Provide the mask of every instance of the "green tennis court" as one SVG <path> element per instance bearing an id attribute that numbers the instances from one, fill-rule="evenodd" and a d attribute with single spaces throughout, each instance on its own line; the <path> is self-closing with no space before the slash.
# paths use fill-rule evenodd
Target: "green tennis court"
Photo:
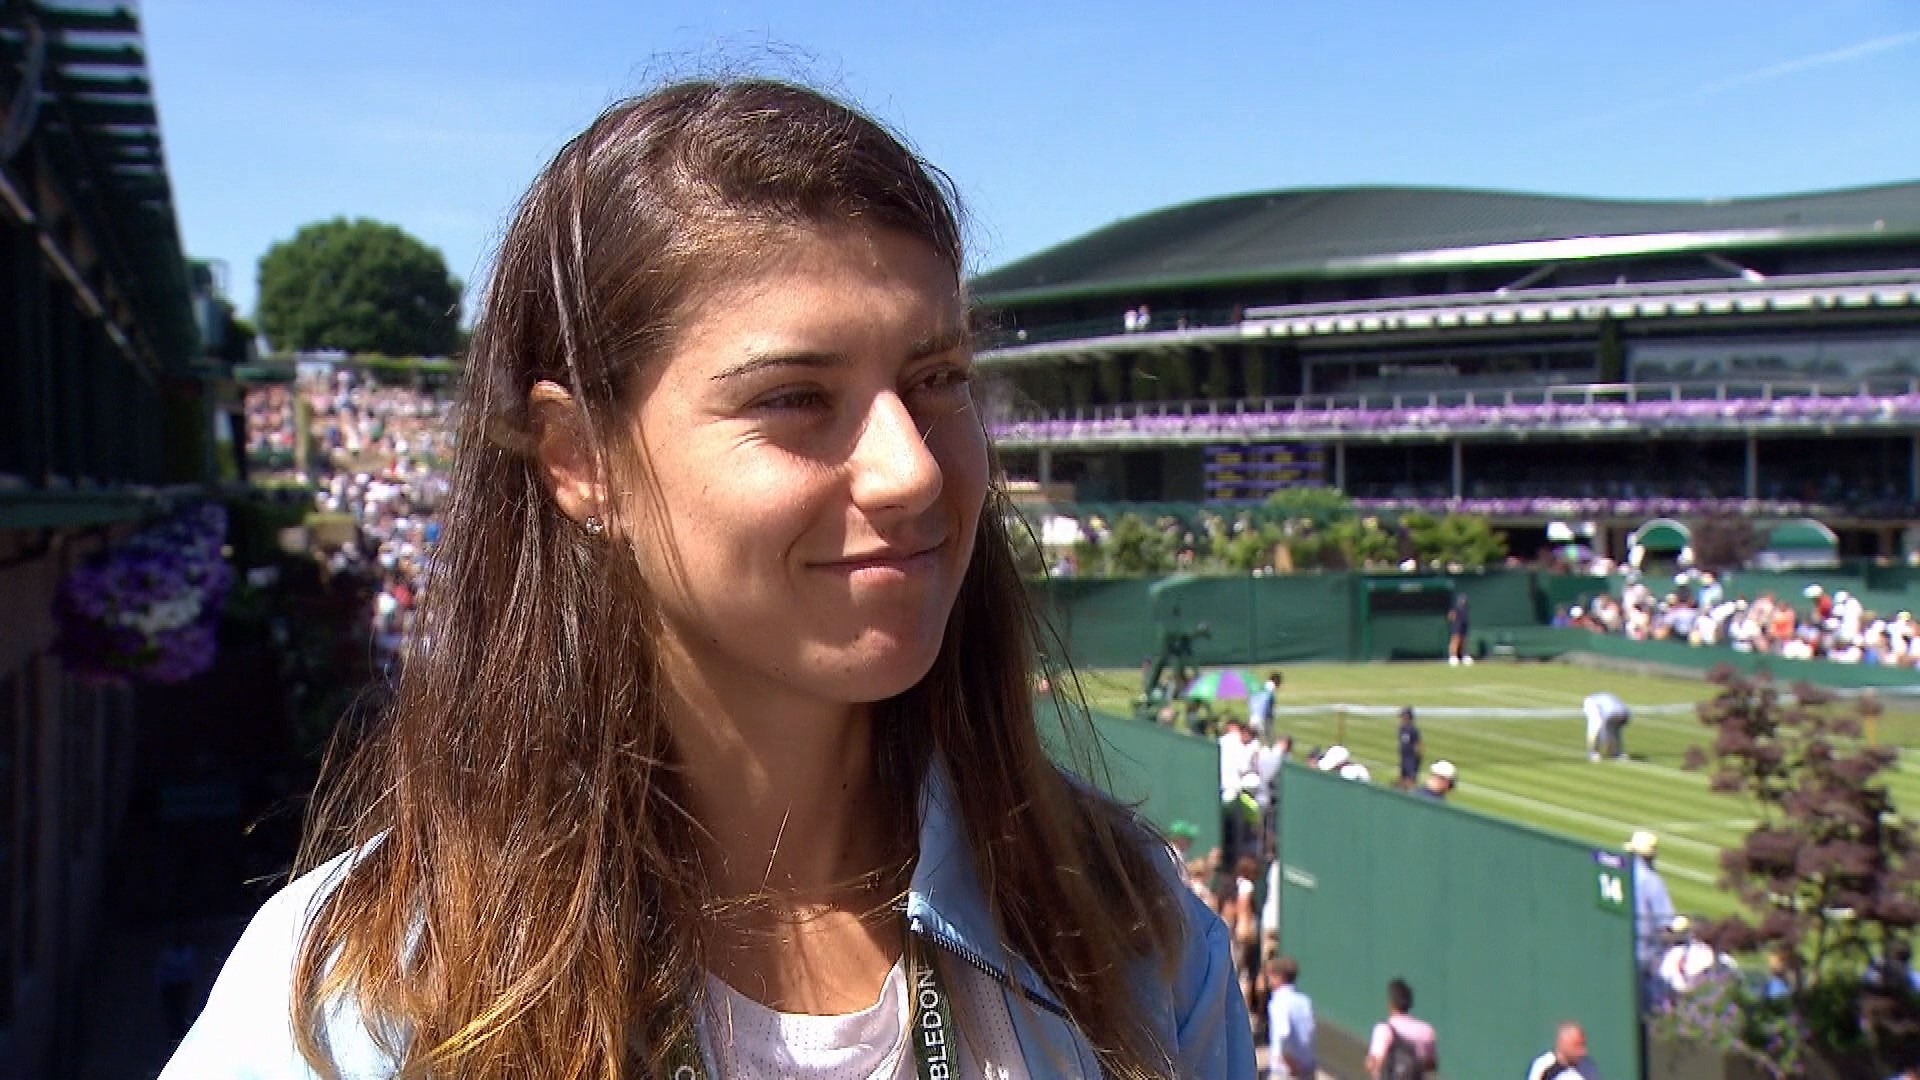
<path id="1" fill-rule="evenodd" d="M 1446 757 L 1460 768 L 1457 804 L 1614 848 L 1636 829 L 1652 829 L 1662 837 L 1661 865 L 1679 909 L 1701 916 L 1730 912 L 1733 900 L 1718 885 L 1720 850 L 1737 844 L 1753 823 L 1754 809 L 1743 800 L 1710 792 L 1706 775 L 1683 769 L 1686 750 L 1708 740 L 1694 710 L 1715 689 L 1706 681 L 1613 673 L 1564 665 L 1482 663 L 1468 668 L 1434 664 L 1328 664 L 1285 667 L 1277 729 L 1294 735 L 1297 754 L 1340 741 L 1383 782 L 1397 774 L 1396 715 L 1399 706 L 1416 707 L 1428 762 Z M 1586 759 L 1580 703 L 1587 693 L 1611 690 L 1634 708 L 1625 739 L 1632 761 L 1592 763 Z M 1124 714 L 1138 689 L 1137 672 L 1084 671 L 1080 678 L 1091 705 Z M 1920 745 L 1920 715 L 1891 712 L 1877 724 L 1879 741 L 1896 745 Z M 1895 797 L 1903 806 L 1920 807 L 1920 763 L 1902 760 L 1888 778 Z"/>

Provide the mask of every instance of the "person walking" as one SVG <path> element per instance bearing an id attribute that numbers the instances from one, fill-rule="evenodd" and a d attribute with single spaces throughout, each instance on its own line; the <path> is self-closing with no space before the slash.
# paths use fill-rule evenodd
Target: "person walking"
<path id="1" fill-rule="evenodd" d="M 1588 1055 L 1586 1037 L 1580 1024 L 1565 1021 L 1556 1030 L 1553 1048 L 1543 1053 L 1530 1064 L 1526 1080 L 1599 1080 L 1599 1074 Z"/>
<path id="2" fill-rule="evenodd" d="M 1218 740 L 1218 754 L 1221 796 L 1221 833 L 1227 864 L 1232 866 L 1241 856 L 1261 854 L 1260 827 L 1263 815 L 1259 793 L 1264 786 L 1258 766 L 1262 749 L 1246 722 L 1237 717 L 1229 717 Z"/>
<path id="3" fill-rule="evenodd" d="M 1315 1048 L 1315 1017 L 1310 997 L 1298 989 L 1299 966 L 1291 956 L 1273 955 L 1267 965 L 1267 972 L 1273 987 L 1267 1005 L 1270 1080 L 1314 1080 L 1319 1072 Z"/>
<path id="4" fill-rule="evenodd" d="M 1233 943 L 1233 966 L 1241 985 L 1242 998 L 1249 1004 L 1249 1019 L 1256 1015 L 1260 1005 L 1258 986 L 1262 972 L 1260 920 L 1261 912 L 1260 883 L 1261 871 L 1259 862 L 1251 856 L 1242 856 L 1233 866 L 1231 879 L 1219 906 L 1219 913 Z"/>
<path id="5" fill-rule="evenodd" d="M 1412 1016 L 1413 994 L 1411 987 L 1402 979 L 1396 977 L 1389 982 L 1387 992 L 1389 1015 L 1372 1029 L 1365 1065 L 1370 1075 L 1375 1080 L 1419 1080 L 1438 1070 L 1437 1035 L 1431 1024 Z"/>
<path id="6" fill-rule="evenodd" d="M 1474 664 L 1474 658 L 1469 650 L 1470 620 L 1469 600 L 1465 594 L 1456 594 L 1454 602 L 1447 615 L 1449 638 L 1449 664 L 1456 666 Z"/>
<path id="7" fill-rule="evenodd" d="M 1249 702 L 1249 721 L 1256 735 L 1264 740 L 1270 736 L 1278 692 L 1282 683 L 1282 675 L 1278 670 L 1270 672 L 1261 686 L 1252 693 Z"/>
<path id="8" fill-rule="evenodd" d="M 1290 753 L 1291 739 L 1284 735 L 1269 745 L 1261 745 L 1256 752 L 1254 764 L 1261 785 L 1255 796 L 1262 814 L 1258 829 L 1258 855 L 1264 862 L 1273 859 L 1277 844 L 1280 774 Z"/>
<path id="9" fill-rule="evenodd" d="M 1396 785 L 1401 791 L 1411 791 L 1417 783 L 1423 758 L 1422 735 L 1416 723 L 1413 707 L 1401 707 L 1399 714 L 1399 725 L 1397 733 L 1399 766 L 1399 774 Z"/>

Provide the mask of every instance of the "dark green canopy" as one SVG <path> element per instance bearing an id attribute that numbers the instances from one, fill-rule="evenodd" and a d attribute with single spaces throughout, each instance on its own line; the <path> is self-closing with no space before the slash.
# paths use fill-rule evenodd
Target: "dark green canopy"
<path id="1" fill-rule="evenodd" d="M 1764 550 L 1779 552 L 1832 552 L 1838 549 L 1838 538 L 1832 530 L 1819 521 L 1807 517 L 1779 522 L 1766 531 L 1767 538 Z"/>
<path id="2" fill-rule="evenodd" d="M 1651 552 L 1677 553 L 1687 548 L 1691 541 L 1691 530 L 1683 523 L 1667 518 L 1650 520 L 1641 526 L 1628 538 L 1629 547 L 1639 547 Z"/>

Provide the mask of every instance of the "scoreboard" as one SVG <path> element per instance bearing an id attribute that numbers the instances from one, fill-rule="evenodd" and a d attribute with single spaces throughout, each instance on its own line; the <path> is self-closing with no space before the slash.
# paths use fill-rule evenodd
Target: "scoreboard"
<path id="1" fill-rule="evenodd" d="M 1324 464 L 1320 448 L 1299 444 L 1260 443 L 1212 445 L 1205 448 L 1204 467 L 1204 488 L 1206 501 L 1261 501 L 1277 491 L 1302 486 L 1317 486 L 1323 482 Z"/>

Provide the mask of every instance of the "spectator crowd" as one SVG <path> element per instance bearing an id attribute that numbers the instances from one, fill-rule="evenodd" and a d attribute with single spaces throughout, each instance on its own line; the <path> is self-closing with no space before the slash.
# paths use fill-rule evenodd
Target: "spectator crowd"
<path id="1" fill-rule="evenodd" d="M 1845 664 L 1920 667 L 1920 624 L 1908 610 L 1889 615 L 1869 609 L 1859 597 L 1842 588 L 1830 594 L 1819 583 L 1807 585 L 1799 607 L 1769 591 L 1753 599 L 1730 593 L 1713 573 L 1679 574 L 1672 589 L 1658 594 L 1642 579 L 1629 576 L 1618 597 L 1603 593 L 1586 606 L 1576 606 L 1557 612 L 1552 625 L 1621 636 L 1638 641 L 1667 641 L 1699 646 L 1726 646 L 1740 652 L 1769 654 L 1788 659 L 1822 659 Z"/>
<path id="2" fill-rule="evenodd" d="M 313 490 L 319 549 L 315 552 L 331 574 L 356 576 L 374 586 L 368 619 L 370 634 L 384 666 L 391 664 L 413 627 L 414 615 L 425 590 L 428 556 L 440 533 L 438 509 L 447 495 L 451 437 L 447 400 L 430 389 L 414 385 L 384 384 L 354 369 L 306 365 L 293 384 L 255 387 L 247 395 L 248 449 L 251 460 L 303 471 L 293 477 Z M 308 441 L 305 455 L 297 453 L 302 430 Z M 343 526 L 335 531 L 324 524 L 329 518 Z M 295 413 L 305 411 L 304 426 Z"/>
<path id="3" fill-rule="evenodd" d="M 1219 743 L 1222 844 L 1201 855 L 1192 849 L 1199 830 L 1187 823 L 1174 823 L 1171 837 L 1193 893 L 1222 919 L 1233 941 L 1234 970 L 1250 1008 L 1252 1027 L 1268 1049 L 1269 1077 L 1315 1076 L 1318 1064 L 1311 996 L 1301 988 L 1299 964 L 1281 950 L 1279 910 L 1280 869 L 1276 854 L 1275 782 L 1284 763 L 1291 759 L 1352 781 L 1371 782 L 1371 772 L 1342 745 L 1316 748 L 1295 760 L 1293 738 L 1274 729 L 1274 704 L 1283 676 L 1273 671 L 1251 697 L 1248 718 L 1226 715 Z M 1375 1078 L 1422 1077 L 1438 1069 L 1437 1042 L 1433 1028 L 1412 1014 L 1412 988 L 1397 978 L 1388 987 L 1386 1015 L 1368 1040 L 1366 1068 Z M 1396 787 L 1422 797 L 1444 802 L 1457 780 L 1458 770 L 1444 759 L 1425 767 L 1425 751 L 1413 709 L 1401 712 L 1399 734 L 1400 767 Z"/>
<path id="4" fill-rule="evenodd" d="M 1270 672 L 1251 696 L 1245 720 L 1233 713 L 1223 716 L 1219 744 L 1222 843 L 1204 854 L 1193 850 L 1198 829 L 1180 822 L 1171 829 L 1175 855 L 1184 865 L 1190 890 L 1222 918 L 1233 942 L 1234 970 L 1248 1002 L 1252 1027 L 1265 1050 L 1266 1078 L 1327 1076 L 1312 997 L 1312 977 L 1281 942 L 1276 781 L 1288 760 L 1356 783 L 1386 783 L 1418 797 L 1446 802 L 1461 776 L 1450 760 L 1431 760 L 1415 709 L 1401 709 L 1397 723 L 1398 775 L 1379 776 L 1338 743 L 1296 754 L 1293 738 L 1276 728 L 1276 699 L 1284 682 L 1279 672 Z M 1656 867 L 1658 837 L 1638 832 L 1623 844 L 1631 854 L 1635 890 L 1636 944 L 1649 1007 L 1675 999 L 1720 972 L 1735 972 L 1731 959 L 1697 939 L 1688 920 L 1674 911 Z M 1364 1037 L 1352 1060 L 1373 1080 L 1428 1077 L 1440 1070 L 1439 1033 L 1416 1012 L 1414 987 L 1396 977 L 1385 988 L 1381 1018 Z M 1533 1078 L 1598 1077 L 1581 1025 L 1570 1021 L 1543 1033 L 1539 1057 L 1515 1063 L 1515 1074 Z"/>

